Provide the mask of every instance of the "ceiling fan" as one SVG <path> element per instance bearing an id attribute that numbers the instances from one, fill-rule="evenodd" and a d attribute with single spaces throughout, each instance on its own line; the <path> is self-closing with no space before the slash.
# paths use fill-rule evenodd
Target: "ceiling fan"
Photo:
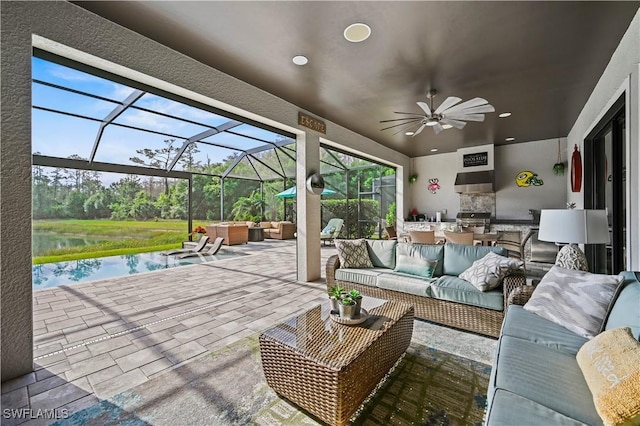
<path id="1" fill-rule="evenodd" d="M 379 121 L 383 123 L 402 121 L 401 123 L 397 124 L 381 129 L 380 131 L 403 126 L 396 134 L 402 131 L 407 131 L 407 135 L 412 128 L 417 129 L 411 133 L 414 137 L 421 133 L 425 127 L 432 127 L 436 135 L 439 134 L 442 130 L 454 127 L 461 130 L 467 124 L 466 121 L 475 121 L 482 122 L 485 118 L 484 113 L 490 112 L 494 112 L 495 108 L 491 105 L 485 99 L 477 97 L 461 103 L 462 99 L 457 97 L 448 97 L 437 109 L 433 110 L 433 99 L 438 92 L 434 88 L 428 92 L 427 96 L 430 100 L 429 104 L 420 101 L 416 103 L 424 112 L 424 114 L 400 112 L 393 113 L 408 115 L 408 117 Z"/>

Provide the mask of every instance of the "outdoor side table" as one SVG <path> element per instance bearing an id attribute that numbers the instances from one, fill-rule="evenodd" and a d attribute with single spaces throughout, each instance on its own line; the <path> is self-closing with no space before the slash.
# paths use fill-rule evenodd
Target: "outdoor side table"
<path id="1" fill-rule="evenodd" d="M 346 423 L 366 398 L 405 352 L 410 342 L 413 329 L 413 306 L 397 302 L 364 297 L 363 306 L 371 316 L 362 324 L 350 326 L 339 324 L 330 319 L 330 306 L 328 302 L 290 319 L 262 333 L 259 339 L 263 370 L 268 384 L 278 394 L 329 424 L 342 425 Z"/>
<path id="2" fill-rule="evenodd" d="M 248 230 L 248 241 L 253 242 L 265 241 L 264 240 L 264 229 L 260 227 L 249 227 Z"/>

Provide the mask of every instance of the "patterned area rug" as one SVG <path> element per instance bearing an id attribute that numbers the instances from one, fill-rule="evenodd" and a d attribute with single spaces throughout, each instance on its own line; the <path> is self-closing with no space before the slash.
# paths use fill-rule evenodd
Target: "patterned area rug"
<path id="1" fill-rule="evenodd" d="M 264 426 L 287 425 L 314 425 L 322 424 L 292 404 L 278 397 L 267 385 L 261 370 L 257 337 L 251 337 L 166 373 L 132 389 L 74 414 L 55 425 L 131 425 L 228 425 L 255 424 Z M 406 354 L 378 390 L 361 408 L 352 420 L 352 425 L 481 425 L 483 418 L 489 377 L 491 366 L 440 351 L 412 342 Z"/>

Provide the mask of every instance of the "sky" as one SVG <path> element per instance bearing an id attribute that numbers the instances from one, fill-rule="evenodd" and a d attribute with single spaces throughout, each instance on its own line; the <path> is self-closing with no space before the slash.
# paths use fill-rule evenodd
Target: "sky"
<path id="1" fill-rule="evenodd" d="M 50 87 L 34 82 L 32 86 L 32 105 L 67 112 L 102 120 L 119 104 L 108 100 L 123 101 L 133 92 L 133 88 L 86 73 L 38 58 L 32 57 L 32 78 L 100 96 L 109 100 L 98 99 Z M 32 153 L 65 158 L 75 154 L 89 160 L 101 122 L 59 114 L 32 108 Z M 164 147 L 163 141 L 173 137 L 110 125 L 105 127 L 94 161 L 134 165 L 130 158 L 138 155 L 135 150 L 146 148 L 154 149 Z M 184 140 L 208 129 L 204 126 L 173 119 L 135 109 L 128 109 L 116 119 L 115 123 L 149 129 L 175 136 L 177 146 L 181 146 Z M 136 101 L 134 105 L 187 119 L 199 123 L 216 126 L 230 120 L 215 114 L 148 93 Z M 195 159 L 205 164 L 209 161 L 213 163 L 219 162 L 238 151 L 198 143 L 199 152 Z M 247 149 L 263 145 L 261 142 L 227 133 L 221 133 L 204 139 L 236 148 Z M 269 141 L 275 141 L 280 135 L 246 124 L 233 128 L 235 132 Z M 182 170 L 179 165 L 173 170 Z"/>

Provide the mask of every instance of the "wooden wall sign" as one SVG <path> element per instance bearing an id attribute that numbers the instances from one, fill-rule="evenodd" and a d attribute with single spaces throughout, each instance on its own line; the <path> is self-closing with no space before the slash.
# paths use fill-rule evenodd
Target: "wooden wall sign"
<path id="1" fill-rule="evenodd" d="M 326 134 L 326 124 L 322 121 L 310 116 L 303 113 L 304 112 L 299 112 L 298 117 L 298 124 L 302 126 L 323 134 Z"/>

